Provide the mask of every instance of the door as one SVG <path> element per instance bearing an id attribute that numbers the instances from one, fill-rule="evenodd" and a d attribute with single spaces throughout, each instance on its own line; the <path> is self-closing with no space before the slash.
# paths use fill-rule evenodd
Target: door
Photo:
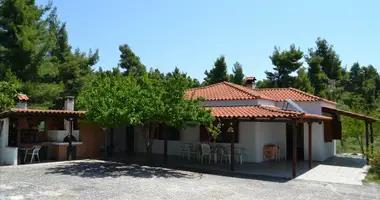
<path id="1" fill-rule="evenodd" d="M 127 154 L 133 154 L 134 152 L 134 127 L 132 126 L 127 126 L 126 129 L 126 150 Z"/>
<path id="2" fill-rule="evenodd" d="M 299 123 L 298 125 L 297 123 L 297 147 L 296 145 L 297 153 L 297 160 L 304 160 L 304 128 L 303 123 Z M 292 160 L 293 156 L 293 125 L 291 124 L 287 124 L 286 129 L 286 152 L 287 158 L 288 160 Z"/>

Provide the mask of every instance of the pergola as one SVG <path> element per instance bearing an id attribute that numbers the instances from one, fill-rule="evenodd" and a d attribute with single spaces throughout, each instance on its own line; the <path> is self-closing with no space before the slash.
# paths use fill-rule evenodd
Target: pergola
<path id="1" fill-rule="evenodd" d="M 355 113 L 342 110 L 334 108 L 324 107 L 322 107 L 322 111 L 323 113 L 327 113 L 332 115 L 339 116 L 341 115 L 357 119 L 362 120 L 365 122 L 365 130 L 366 148 L 367 152 L 369 149 L 369 141 L 373 146 L 374 142 L 373 125 L 373 123 L 377 121 L 375 118 L 367 116 L 360 114 Z M 372 145 L 371 151 L 373 154 L 373 147 Z M 368 158 L 367 156 L 367 160 L 368 162 Z"/>
<path id="2" fill-rule="evenodd" d="M 257 105 L 255 106 L 228 106 L 212 107 L 208 107 L 208 109 L 211 109 L 211 113 L 215 118 L 219 119 L 228 120 L 237 126 L 241 122 L 245 121 L 254 122 L 278 122 L 290 124 L 293 126 L 293 143 L 292 166 L 293 177 L 296 177 L 297 167 L 297 127 L 299 123 L 308 123 L 309 135 L 308 139 L 309 147 L 309 169 L 313 168 L 312 167 L 312 123 L 321 123 L 324 121 L 328 121 L 333 119 L 327 116 L 318 115 L 301 112 L 286 110 L 280 110 L 282 109 L 266 106 Z M 231 153 L 231 157 L 230 170 L 234 172 L 235 166 L 235 159 L 234 155 L 235 143 L 235 132 L 231 132 L 232 134 L 230 143 Z M 164 163 L 167 164 L 167 159 L 168 141 L 166 137 L 164 137 Z"/>

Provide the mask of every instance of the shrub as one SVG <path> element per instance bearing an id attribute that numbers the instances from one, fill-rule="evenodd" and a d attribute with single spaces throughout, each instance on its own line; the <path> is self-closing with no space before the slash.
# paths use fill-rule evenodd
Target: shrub
<path id="1" fill-rule="evenodd" d="M 380 151 L 376 151 L 378 152 L 374 153 L 372 158 L 370 162 L 370 163 L 372 170 L 376 171 L 374 172 L 380 173 Z"/>

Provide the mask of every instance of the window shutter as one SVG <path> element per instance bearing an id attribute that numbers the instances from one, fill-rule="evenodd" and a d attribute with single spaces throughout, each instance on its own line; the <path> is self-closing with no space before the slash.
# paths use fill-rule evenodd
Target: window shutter
<path id="1" fill-rule="evenodd" d="M 332 139 L 341 140 L 342 138 L 342 126 L 341 121 L 337 120 L 338 119 L 333 119 L 332 122 Z"/>
<path id="2" fill-rule="evenodd" d="M 332 122 L 330 121 L 325 121 L 324 124 L 324 138 L 325 142 L 332 142 L 333 137 Z"/>
<path id="3" fill-rule="evenodd" d="M 201 142 L 209 141 L 208 131 L 207 131 L 206 127 L 202 125 L 202 126 L 199 127 L 199 129 L 200 137 L 199 137 Z"/>

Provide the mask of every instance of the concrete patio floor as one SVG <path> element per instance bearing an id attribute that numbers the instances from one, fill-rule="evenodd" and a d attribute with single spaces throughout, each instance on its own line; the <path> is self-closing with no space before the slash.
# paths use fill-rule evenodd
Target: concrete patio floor
<path id="1" fill-rule="evenodd" d="M 265 177 L 265 179 L 269 177 L 286 180 L 292 179 L 292 162 L 288 160 L 274 161 L 268 161 L 260 163 L 251 163 L 235 164 L 235 170 L 232 172 L 228 163 L 221 163 L 208 162 L 201 163 L 195 159 L 190 160 L 181 158 L 177 156 L 168 156 L 168 164 L 164 164 L 164 159 L 162 155 L 153 155 L 153 163 L 157 166 L 162 166 L 185 170 L 213 174 L 251 175 L 255 178 Z M 309 170 L 307 161 L 297 161 L 297 179 L 306 180 L 348 184 L 361 185 L 362 181 L 365 177 L 368 170 L 368 167 L 364 165 L 364 162 L 362 158 L 358 158 L 335 156 L 323 162 L 312 162 L 312 170 Z M 114 161 L 129 163 L 146 164 L 146 157 L 142 154 L 136 154 L 138 155 L 130 156 L 120 155 L 113 158 Z"/>

